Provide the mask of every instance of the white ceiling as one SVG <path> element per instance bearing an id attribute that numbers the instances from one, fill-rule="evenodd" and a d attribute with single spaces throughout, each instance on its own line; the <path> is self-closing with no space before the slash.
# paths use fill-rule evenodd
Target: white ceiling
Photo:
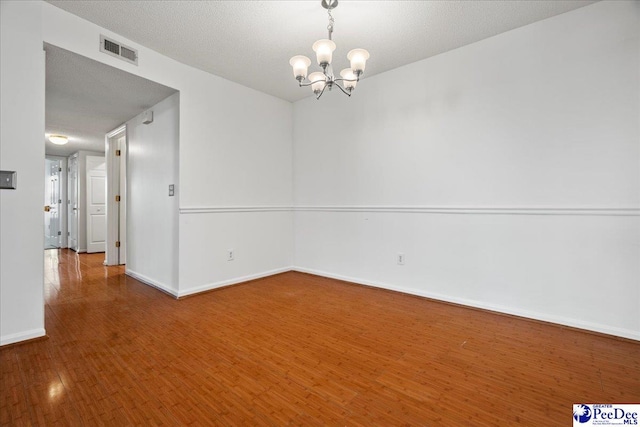
<path id="1" fill-rule="evenodd" d="M 78 150 L 105 151 L 105 134 L 174 93 L 175 90 L 54 46 L 46 44 L 45 48 L 46 52 L 46 79 L 45 134 L 61 134 L 69 137 L 69 142 L 63 146 L 54 145 L 45 138 L 45 150 L 48 155 L 67 156 Z"/>
<path id="2" fill-rule="evenodd" d="M 289 58 L 300 53 L 314 59 L 311 46 L 315 40 L 326 37 L 327 14 L 318 0 L 296 1 L 155 1 L 151 0 L 107 1 L 71 1 L 47 0 L 52 4 L 97 24 L 138 43 L 181 62 L 289 101 L 295 101 L 312 94 L 310 89 L 298 87 L 288 63 Z M 487 38 L 497 34 L 593 3 L 581 0 L 495 0 L 479 1 L 463 0 L 435 1 L 380 1 L 341 0 L 333 13 L 335 20 L 334 40 L 338 47 L 334 55 L 334 70 L 347 67 L 346 53 L 351 49 L 359 47 L 367 49 L 371 54 L 364 78 Z"/>

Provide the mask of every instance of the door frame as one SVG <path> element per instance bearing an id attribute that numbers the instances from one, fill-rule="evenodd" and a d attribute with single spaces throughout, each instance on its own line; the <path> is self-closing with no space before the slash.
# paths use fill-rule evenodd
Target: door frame
<path id="1" fill-rule="evenodd" d="M 80 177 L 80 156 L 78 151 L 67 158 L 66 174 L 67 182 L 67 192 L 66 196 L 67 200 L 67 247 L 73 250 L 78 254 L 80 250 L 80 241 L 79 237 L 80 227 L 80 185 L 79 181 Z M 71 191 L 75 191 L 76 200 L 75 201 L 76 206 L 75 225 L 75 241 L 76 243 L 74 247 L 69 246 L 69 242 L 70 232 L 72 228 L 71 224 L 73 216 L 70 211 L 74 209 L 70 203 Z M 71 189 L 71 180 L 69 180 L 70 169 L 71 165 L 70 164 L 73 159 L 75 162 L 75 171 L 76 175 L 75 184 L 75 189 Z"/>
<path id="2" fill-rule="evenodd" d="M 126 201 L 126 194 L 120 194 L 121 184 L 120 180 L 121 162 L 126 167 L 126 157 L 116 155 L 118 140 L 124 135 L 127 139 L 126 123 L 113 130 L 105 135 L 105 150 L 107 182 L 107 190 L 106 194 L 107 200 L 107 228 L 105 254 L 105 265 L 115 265 L 124 264 L 125 260 L 120 258 L 120 248 L 124 254 L 123 245 L 126 245 L 126 238 L 121 238 L 120 216 L 122 211 L 121 207 Z M 118 194 L 120 197 L 120 202 L 115 201 Z M 116 247 L 117 241 L 120 241 L 120 247 Z"/>

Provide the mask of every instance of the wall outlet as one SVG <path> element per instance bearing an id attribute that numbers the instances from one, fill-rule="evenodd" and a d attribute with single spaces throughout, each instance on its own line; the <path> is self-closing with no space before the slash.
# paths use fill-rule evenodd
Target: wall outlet
<path id="1" fill-rule="evenodd" d="M 404 265 L 405 263 L 405 255 L 402 253 L 398 253 L 397 256 L 397 264 L 400 265 Z"/>
<path id="2" fill-rule="evenodd" d="M 234 259 L 234 251 L 235 250 L 231 249 L 227 251 L 227 261 L 233 261 Z"/>

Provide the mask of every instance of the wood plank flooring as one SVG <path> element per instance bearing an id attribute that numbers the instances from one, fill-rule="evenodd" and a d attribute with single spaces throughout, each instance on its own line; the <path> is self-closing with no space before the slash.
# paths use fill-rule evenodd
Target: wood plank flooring
<path id="1" fill-rule="evenodd" d="M 46 251 L 45 282 L 47 340 L 0 348 L 0 424 L 16 426 L 185 425 L 245 426 L 402 426 L 406 425 L 427 426 L 564 426 L 571 425 L 572 403 L 640 403 L 640 343 L 384 291 L 299 273 L 287 273 L 178 300 L 124 275 L 123 267 L 102 267 L 103 254 L 79 255 L 67 250 Z"/>

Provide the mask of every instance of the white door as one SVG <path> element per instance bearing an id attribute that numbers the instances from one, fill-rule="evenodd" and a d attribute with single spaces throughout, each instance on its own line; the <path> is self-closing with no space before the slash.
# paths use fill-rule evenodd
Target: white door
<path id="1" fill-rule="evenodd" d="M 87 226 L 87 253 L 105 252 L 106 234 L 106 166 L 104 157 L 91 156 L 87 156 Z"/>
<path id="2" fill-rule="evenodd" d="M 61 160 L 45 159 L 45 208 L 44 223 L 45 231 L 45 249 L 58 248 L 61 246 L 61 235 L 60 212 L 62 201 L 60 198 L 60 182 Z"/>
<path id="3" fill-rule="evenodd" d="M 78 231 L 79 223 L 78 187 L 78 156 L 76 155 L 69 158 L 68 165 L 68 216 L 68 247 L 77 252 L 79 251 Z"/>

